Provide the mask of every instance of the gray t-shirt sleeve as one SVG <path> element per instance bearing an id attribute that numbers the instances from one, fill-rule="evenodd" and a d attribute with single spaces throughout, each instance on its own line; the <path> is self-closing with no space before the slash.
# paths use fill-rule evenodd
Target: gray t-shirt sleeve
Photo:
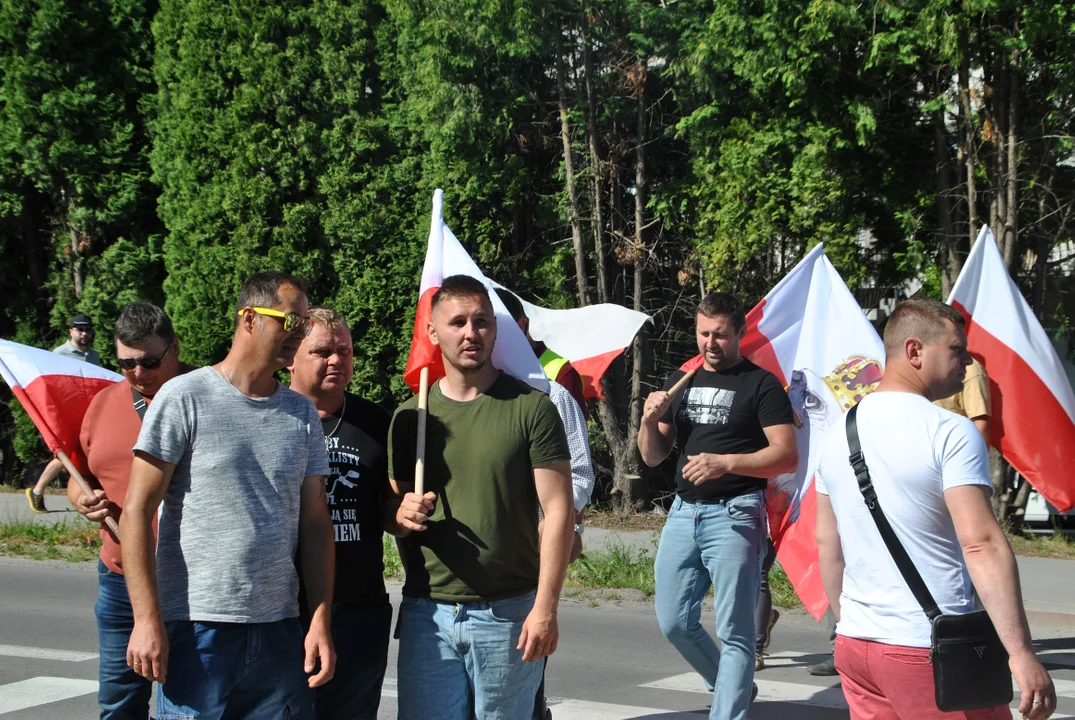
<path id="1" fill-rule="evenodd" d="M 310 416 L 308 427 L 308 444 L 309 450 L 305 477 L 316 476 L 326 476 L 330 471 L 322 423 L 313 404 L 309 402 Z"/>
<path id="2" fill-rule="evenodd" d="M 185 388 L 177 388 L 178 383 L 170 386 L 166 384 L 158 393 L 146 412 L 134 451 L 141 452 L 173 465 L 178 464 L 188 449 L 194 430 L 191 398 L 184 392 Z"/>

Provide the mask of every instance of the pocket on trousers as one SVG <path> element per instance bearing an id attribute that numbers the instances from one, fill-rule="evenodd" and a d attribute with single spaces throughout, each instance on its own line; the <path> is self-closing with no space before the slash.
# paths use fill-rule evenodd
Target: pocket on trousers
<path id="1" fill-rule="evenodd" d="M 533 607 L 535 595 L 533 593 L 517 598 L 495 602 L 490 605 L 489 613 L 492 618 L 501 622 L 520 623 L 526 619 Z"/>
<path id="2" fill-rule="evenodd" d="M 169 621 L 165 623 L 166 634 L 168 641 L 170 651 L 182 646 L 187 643 L 195 640 L 195 631 L 194 622 L 190 621 Z"/>
<path id="3" fill-rule="evenodd" d="M 919 667 L 927 667 L 931 665 L 929 658 L 929 649 L 907 648 L 899 648 L 893 647 L 882 650 L 882 655 L 884 659 L 901 665 Z"/>
<path id="4" fill-rule="evenodd" d="M 402 596 L 400 607 L 401 611 L 405 609 L 412 609 L 416 607 L 422 602 L 422 598 L 418 597 Z"/>
<path id="5" fill-rule="evenodd" d="M 754 492 L 733 498 L 727 501 L 727 511 L 729 516 L 735 520 L 756 520 L 760 518 L 763 505 L 762 497 L 760 492 Z"/>

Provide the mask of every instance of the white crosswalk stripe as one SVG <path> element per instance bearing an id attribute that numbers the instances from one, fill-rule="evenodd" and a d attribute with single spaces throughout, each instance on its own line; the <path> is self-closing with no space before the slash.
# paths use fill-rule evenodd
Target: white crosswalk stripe
<path id="1" fill-rule="evenodd" d="M 759 687 L 758 699 L 785 702 L 794 702 L 821 707 L 846 708 L 842 692 L 839 687 L 825 688 L 812 684 L 780 682 L 761 679 L 756 677 L 756 681 Z M 685 673 L 644 684 L 641 687 L 710 694 L 696 673 Z M 1075 699 L 1075 681 L 1053 678 L 1057 698 Z M 1018 695 L 1018 689 L 1013 680 L 1013 689 Z"/>
<path id="2" fill-rule="evenodd" d="M 652 708 L 611 704 L 577 700 L 566 700 L 549 706 L 555 720 L 631 720 L 637 718 L 658 717 L 662 720 L 697 720 L 701 717 L 698 713 L 675 712 Z"/>
<path id="3" fill-rule="evenodd" d="M 98 683 L 90 680 L 55 677 L 36 677 L 0 686 L 0 716 L 20 710 L 96 693 Z M 630 720 L 659 717 L 663 720 L 697 720 L 705 713 L 674 711 L 641 705 L 624 705 L 569 698 L 550 698 L 550 707 L 556 720 Z M 816 708 L 821 712 L 847 713 L 847 705 L 840 686 L 806 682 L 800 683 L 759 678 L 757 703 L 778 703 Z M 684 673 L 642 684 L 638 687 L 710 696 L 696 673 Z M 1075 698 L 1075 681 L 1054 678 L 1059 698 Z M 382 698 L 398 698 L 398 685 L 395 678 L 386 678 L 382 690 Z M 790 662 L 805 654 L 783 653 L 781 659 Z M 1053 714 L 1054 720 L 1075 720 L 1075 715 Z M 1013 720 L 1021 717 L 1014 707 L 1012 713 Z"/>
<path id="4" fill-rule="evenodd" d="M 757 701 L 765 701 L 793 703 L 817 707 L 837 709 L 847 709 L 846 701 L 839 686 L 832 687 L 805 683 L 796 683 L 756 679 L 759 689 Z M 641 687 L 711 695 L 700 678 L 696 673 L 685 673 L 641 685 Z"/>
<path id="5" fill-rule="evenodd" d="M 98 659 L 98 652 L 82 652 L 32 647 L 0 644 L 0 656 L 4 656 L 46 660 L 51 660 L 73 662 L 79 662 Z"/>
<path id="6" fill-rule="evenodd" d="M 98 682 L 89 680 L 54 677 L 35 677 L 29 679 L 0 686 L 0 715 L 97 692 Z"/>

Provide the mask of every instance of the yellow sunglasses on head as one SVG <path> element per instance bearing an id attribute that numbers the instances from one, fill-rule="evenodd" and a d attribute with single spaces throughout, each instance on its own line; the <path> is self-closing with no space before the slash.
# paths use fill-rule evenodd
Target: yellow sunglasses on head
<path id="1" fill-rule="evenodd" d="M 311 321 L 294 313 L 285 313 L 274 309 L 259 307 L 249 307 L 239 311 L 238 315 L 241 316 L 246 309 L 249 309 L 260 315 L 275 317 L 283 319 L 283 327 L 286 332 L 293 334 L 308 335 L 312 326 Z"/>

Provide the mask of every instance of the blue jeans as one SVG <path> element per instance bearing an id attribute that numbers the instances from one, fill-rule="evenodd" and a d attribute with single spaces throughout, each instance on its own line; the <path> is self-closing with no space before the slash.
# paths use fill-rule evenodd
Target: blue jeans
<path id="1" fill-rule="evenodd" d="M 522 650 L 516 650 L 523 623 L 533 606 L 536 595 L 532 592 L 521 597 L 489 603 L 458 604 L 437 602 L 422 598 L 404 597 L 401 605 L 397 677 L 399 689 L 398 720 L 471 720 L 531 720 L 545 662 L 522 662 Z"/>
<path id="2" fill-rule="evenodd" d="M 251 624 L 209 622 L 171 621 L 165 623 L 169 642 L 169 657 L 166 679 L 158 694 L 158 720 L 217 720 L 223 718 L 243 718 L 249 720 L 283 720 L 313 717 L 313 693 L 309 691 L 304 670 L 304 641 L 301 625 L 296 617 L 271 623 Z"/>
<path id="3" fill-rule="evenodd" d="M 387 602 L 383 607 L 347 609 L 342 607 L 333 607 L 331 630 L 334 646 L 337 654 L 334 678 L 316 690 L 317 720 L 376 720 L 387 663 L 393 609 Z"/>
<path id="4" fill-rule="evenodd" d="M 655 563 L 655 607 L 661 630 L 678 651 L 702 677 L 714 696 L 709 717 L 713 720 L 744 720 L 749 706 L 753 681 L 755 636 L 754 611 L 758 597 L 761 568 L 766 549 L 765 498 L 761 490 L 729 499 L 704 503 L 687 501 L 676 497 L 662 533 Z M 700 624 L 702 601 L 713 586 L 716 633 L 721 642 L 721 648 Z"/>
<path id="5" fill-rule="evenodd" d="M 100 559 L 98 565 L 98 579 L 99 591 L 95 609 L 99 641 L 99 680 L 98 701 L 101 709 L 100 720 L 146 720 L 149 716 L 149 707 L 152 690 L 151 682 L 133 671 L 126 663 L 126 652 L 134 624 L 133 614 L 124 575 L 111 571 Z"/>

